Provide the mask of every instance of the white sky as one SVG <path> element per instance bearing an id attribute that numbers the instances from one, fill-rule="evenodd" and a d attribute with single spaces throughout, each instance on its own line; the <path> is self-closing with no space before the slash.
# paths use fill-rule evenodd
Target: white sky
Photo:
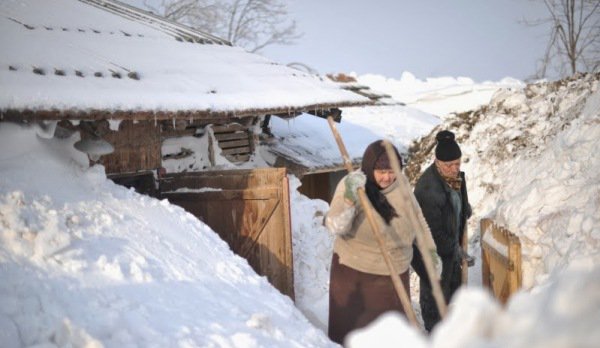
<path id="1" fill-rule="evenodd" d="M 295 45 L 266 47 L 262 54 L 281 63 L 302 62 L 322 73 L 350 72 L 379 74 L 398 79 L 403 71 L 409 71 L 419 78 L 446 76 L 467 76 L 477 81 L 498 80 L 508 76 L 523 80 L 534 73 L 536 61 L 544 52 L 546 38 L 541 27 L 527 27 L 517 22 L 524 17 L 529 19 L 545 17 L 545 9 L 543 3 L 526 0 L 465 0 L 443 1 L 424 0 L 414 1 L 383 0 L 373 1 L 350 0 L 290 0 L 289 9 L 291 16 L 296 19 L 299 31 L 305 34 Z"/>

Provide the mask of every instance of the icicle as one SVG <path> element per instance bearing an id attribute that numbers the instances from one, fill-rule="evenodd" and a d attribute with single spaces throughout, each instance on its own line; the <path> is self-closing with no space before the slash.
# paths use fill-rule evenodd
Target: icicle
<path id="1" fill-rule="evenodd" d="M 173 129 L 176 129 L 176 119 L 177 118 L 173 117 L 172 122 Z"/>

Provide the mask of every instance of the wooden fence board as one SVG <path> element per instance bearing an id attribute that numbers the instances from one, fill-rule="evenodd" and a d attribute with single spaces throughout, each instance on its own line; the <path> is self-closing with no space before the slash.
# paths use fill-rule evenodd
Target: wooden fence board
<path id="1" fill-rule="evenodd" d="M 242 140 L 226 141 L 219 141 L 219 145 L 223 150 L 231 148 L 245 147 L 247 150 L 245 151 L 249 151 L 249 141 L 247 138 Z"/>
<path id="2" fill-rule="evenodd" d="M 237 132 L 229 133 L 215 133 L 215 137 L 219 142 L 224 141 L 237 140 L 244 139 L 248 139 L 248 135 L 247 132 L 241 131 L 235 131 Z"/>
<path id="3" fill-rule="evenodd" d="M 519 238 L 506 229 L 498 226 L 489 219 L 482 219 L 480 223 L 481 239 L 482 265 L 482 282 L 484 286 L 490 288 L 495 297 L 505 304 L 509 297 L 520 288 L 522 284 L 521 257 L 521 246 Z"/>

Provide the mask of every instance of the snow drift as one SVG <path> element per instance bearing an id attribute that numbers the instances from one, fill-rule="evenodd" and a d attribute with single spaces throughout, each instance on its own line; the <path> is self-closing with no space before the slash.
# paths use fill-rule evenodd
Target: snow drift
<path id="1" fill-rule="evenodd" d="M 148 197 L 114 184 L 107 179 L 101 166 L 87 167 L 87 159 L 73 148 L 76 137 L 64 140 L 38 138 L 33 128 L 25 128 L 0 121 L 0 309 L 0 346 L 9 348 L 22 346 L 59 347 L 129 347 L 210 346 L 235 347 L 282 346 L 322 347 L 332 345 L 324 333 L 310 325 L 288 297 L 283 296 L 250 268 L 245 260 L 233 254 L 225 242 L 199 220 L 179 207 Z"/>

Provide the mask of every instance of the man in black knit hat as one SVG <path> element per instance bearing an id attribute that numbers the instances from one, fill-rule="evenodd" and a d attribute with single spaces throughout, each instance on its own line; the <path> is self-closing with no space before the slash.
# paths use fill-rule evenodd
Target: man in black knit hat
<path id="1" fill-rule="evenodd" d="M 414 193 L 428 224 L 437 247 L 437 251 L 442 260 L 441 288 L 447 303 L 461 284 L 461 266 L 462 257 L 468 257 L 463 252 L 460 242 L 463 234 L 466 221 L 471 215 L 471 209 L 468 199 L 464 172 L 460 171 L 462 153 L 453 133 L 444 129 L 435 136 L 437 141 L 434 163 L 426 169 L 417 182 Z M 432 292 L 432 288 L 426 275 L 418 249 L 415 246 L 412 266 L 420 277 L 420 304 L 425 327 L 428 332 L 439 322 L 440 316 Z"/>

